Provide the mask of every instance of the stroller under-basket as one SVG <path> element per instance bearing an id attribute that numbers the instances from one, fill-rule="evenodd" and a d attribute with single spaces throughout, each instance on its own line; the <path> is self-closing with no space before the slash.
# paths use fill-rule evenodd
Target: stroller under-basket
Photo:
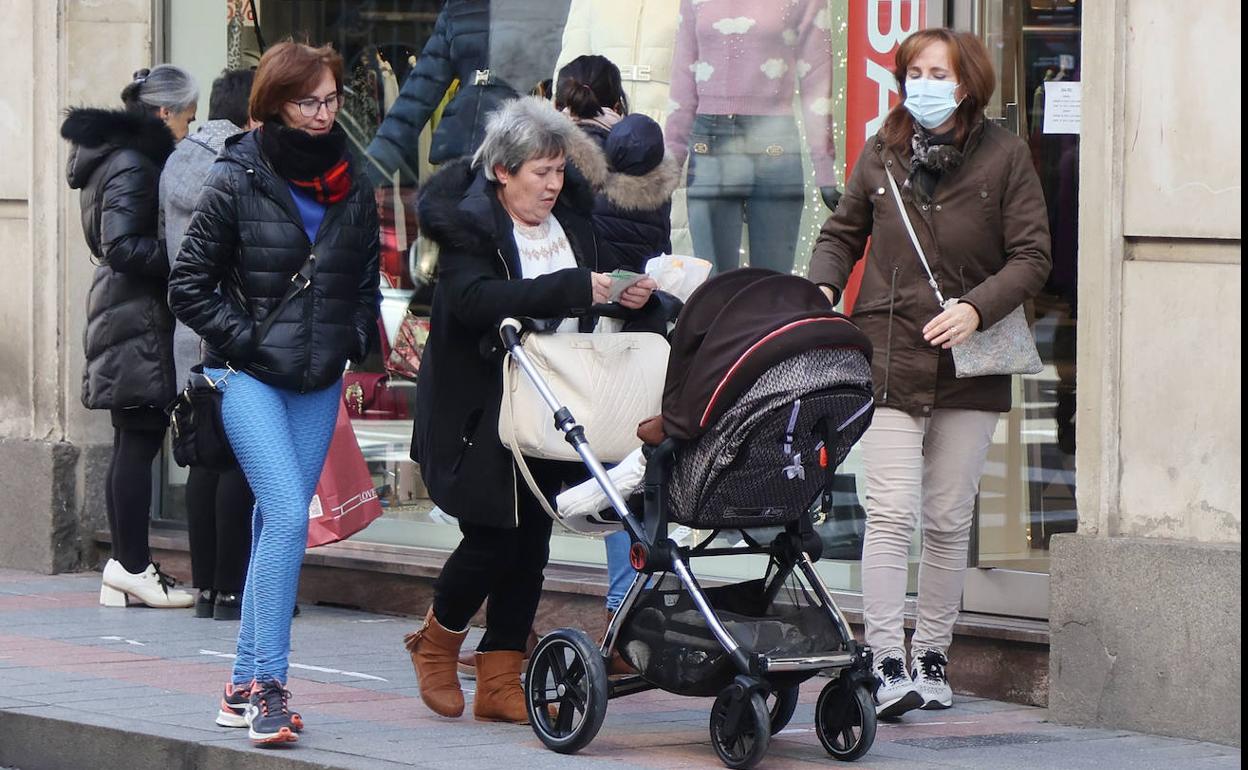
<path id="1" fill-rule="evenodd" d="M 856 642 L 845 619 L 813 567 L 822 547 L 811 520 L 822 504 L 829 507 L 833 474 L 870 422 L 873 412 L 869 342 L 848 319 L 830 310 L 819 289 L 801 278 L 746 268 L 714 277 L 689 298 L 673 336 L 661 415 L 666 438 L 647 450 L 643 517 L 637 517 L 611 483 L 574 416 L 564 409 L 525 355 L 518 322 L 509 318 L 500 329 L 504 345 L 541 393 L 566 438 L 600 484 L 632 540 L 630 559 L 638 574 L 599 646 L 580 630 L 562 628 L 543 636 L 531 656 L 524 683 L 529 716 L 536 735 L 555 752 L 574 753 L 589 743 L 601 727 L 609 699 L 656 688 L 683 695 L 716 697 L 710 716 L 711 743 L 725 766 L 753 767 L 795 712 L 800 684 L 823 671 L 830 675 L 816 705 L 815 729 L 825 749 L 836 759 L 855 760 L 873 744 L 876 724 L 870 649 Z M 693 559 L 750 555 L 767 559 L 762 578 L 703 589 L 692 571 Z M 713 532 L 698 545 L 680 547 L 667 535 L 671 522 Z M 608 678 L 606 663 L 615 650 L 639 672 L 634 677 Z M 712 546 L 717 534 L 732 532 L 742 538 L 734 547 Z"/>

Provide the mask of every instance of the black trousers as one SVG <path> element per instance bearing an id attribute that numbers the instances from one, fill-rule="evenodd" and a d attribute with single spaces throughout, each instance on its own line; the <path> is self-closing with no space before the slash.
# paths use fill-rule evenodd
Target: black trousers
<path id="1" fill-rule="evenodd" d="M 242 594 L 250 555 L 252 514 L 255 500 L 245 476 L 239 468 L 221 473 L 202 468 L 191 468 L 186 485 L 189 538 L 193 586 L 197 589 Z"/>
<path id="2" fill-rule="evenodd" d="M 157 410 L 115 410 L 113 414 L 114 431 L 113 454 L 109 466 L 105 497 L 114 558 L 130 573 L 143 573 L 151 561 L 148 535 L 152 490 L 152 464 L 163 442 L 164 426 Z"/>
<path id="3" fill-rule="evenodd" d="M 486 632 L 477 648 L 481 652 L 504 650 L 523 651 L 535 617 L 541 594 L 553 523 L 520 477 L 518 487 L 519 526 L 513 529 L 459 523 L 464 538 L 448 559 L 434 587 L 434 614 L 440 624 L 453 631 L 466 628 L 474 614 L 486 603 Z M 530 459 L 529 464 L 540 488 L 550 500 L 565 483 L 577 483 L 587 475 L 582 465 Z"/>

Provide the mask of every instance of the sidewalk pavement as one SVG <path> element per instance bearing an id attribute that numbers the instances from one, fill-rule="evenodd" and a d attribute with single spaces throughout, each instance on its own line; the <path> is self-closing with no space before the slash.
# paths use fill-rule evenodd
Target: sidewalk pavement
<path id="1" fill-rule="evenodd" d="M 461 770 L 516 768 L 721 768 L 707 737 L 710 699 L 679 697 L 655 691 L 612 700 L 599 736 L 577 756 L 563 756 L 545 749 L 529 728 L 436 717 L 423 706 L 401 639 L 418 620 L 308 605 L 294 623 L 291 677 L 292 705 L 303 714 L 307 728 L 297 745 L 276 749 L 251 748 L 245 731 L 214 726 L 216 703 L 228 674 L 237 624 L 194 618 L 190 611 L 103 608 L 98 605 L 99 574 L 47 576 L 0 569 L 0 766 L 27 770 L 97 768 L 180 770 L 219 768 L 443 768 Z M 1097 768 L 1239 768 L 1239 748 L 1113 730 L 1076 728 L 1049 723 L 1044 709 L 956 696 L 954 709 L 911 713 L 898 723 L 881 723 L 873 750 L 852 767 L 906 770 L 922 768 Z M 759 767 L 769 770 L 839 765 L 820 746 L 812 726 L 814 702 L 825 679 L 816 678 L 803 687 L 800 705 L 790 727 L 776 737 Z M 472 698 L 472 681 L 465 681 L 466 697 Z"/>

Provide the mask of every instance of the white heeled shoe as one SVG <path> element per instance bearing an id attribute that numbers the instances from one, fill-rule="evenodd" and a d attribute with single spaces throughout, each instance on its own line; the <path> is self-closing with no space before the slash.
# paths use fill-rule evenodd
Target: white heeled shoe
<path id="1" fill-rule="evenodd" d="M 130 573 L 116 560 L 110 559 L 104 568 L 100 597 L 100 605 L 112 607 L 122 607 L 137 603 L 157 608 L 186 608 L 193 606 L 194 598 L 192 593 L 172 588 L 173 580 L 159 570 L 157 565 L 149 563 L 145 571 L 140 573 Z"/>

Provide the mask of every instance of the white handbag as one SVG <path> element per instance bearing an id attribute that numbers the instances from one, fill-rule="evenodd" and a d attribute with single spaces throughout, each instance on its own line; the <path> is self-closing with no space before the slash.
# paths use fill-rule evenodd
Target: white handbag
<path id="1" fill-rule="evenodd" d="M 642 443 L 635 435 L 638 423 L 660 412 L 670 346 L 661 335 L 641 332 L 582 333 L 526 334 L 523 343 L 525 352 L 561 404 L 567 407 L 581 426 L 597 457 L 604 463 L 619 463 Z M 577 462 L 580 458 L 554 423 L 552 412 L 518 364 L 508 354 L 502 370 L 503 393 L 498 426 L 499 440 L 517 456 Z"/>

